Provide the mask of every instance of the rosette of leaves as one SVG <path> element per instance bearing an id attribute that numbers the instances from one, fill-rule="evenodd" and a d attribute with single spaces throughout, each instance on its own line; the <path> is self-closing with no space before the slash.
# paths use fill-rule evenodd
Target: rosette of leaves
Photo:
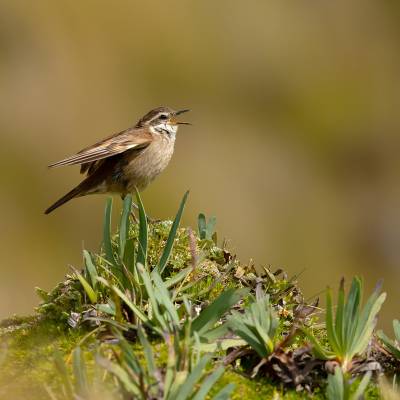
<path id="1" fill-rule="evenodd" d="M 360 278 L 355 277 L 352 282 L 350 290 L 346 300 L 345 298 L 344 279 L 341 281 L 338 295 L 338 299 L 335 316 L 332 295 L 332 291 L 328 287 L 326 298 L 326 331 L 329 348 L 325 347 L 308 328 L 303 328 L 304 332 L 313 345 L 313 352 L 316 357 L 325 360 L 335 360 L 339 362 L 343 371 L 345 372 L 351 369 L 353 358 L 358 355 L 362 355 L 366 349 L 370 340 L 376 324 L 376 317 L 386 297 L 386 293 L 380 293 L 381 287 L 380 282 L 376 287 L 363 308 L 361 307 L 362 295 L 362 282 Z"/>
<path id="2" fill-rule="evenodd" d="M 231 314 L 228 318 L 228 324 L 233 333 L 240 337 L 249 345 L 254 349 L 261 358 L 267 358 L 274 350 L 277 337 L 277 330 L 279 322 L 269 301 L 269 295 L 257 290 L 256 299 L 241 312 L 233 310 Z"/>

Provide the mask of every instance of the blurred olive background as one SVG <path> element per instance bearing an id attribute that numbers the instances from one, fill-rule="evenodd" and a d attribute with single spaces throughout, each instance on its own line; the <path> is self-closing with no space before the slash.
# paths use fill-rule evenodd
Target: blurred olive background
<path id="1" fill-rule="evenodd" d="M 30 1 L 2 0 L 0 6 L 0 121 L 1 245 L 0 318 L 15 313 L 30 313 L 38 301 L 33 286 L 51 289 L 69 270 L 68 264 L 81 266 L 81 248 L 99 249 L 105 197 L 95 196 L 75 200 L 46 217 L 42 211 L 81 179 L 76 166 L 47 171 L 46 165 L 71 154 L 112 133 L 128 127 L 151 108 L 161 105 L 194 110 L 187 116 L 194 126 L 180 128 L 173 163 L 143 195 L 148 213 L 157 218 L 173 218 L 184 190 L 192 190 L 183 223 L 195 226 L 198 212 L 217 215 L 219 238 L 227 237 L 241 260 L 284 269 L 291 275 L 302 272 L 300 281 L 306 295 L 311 297 L 330 285 L 336 288 L 341 276 L 363 275 L 369 291 L 380 277 L 389 296 L 383 310 L 381 326 L 388 327 L 392 318 L 399 318 L 400 214 L 400 117 L 400 2 L 391 1 L 352 1 L 318 2 L 175 0 L 168 1 L 44 0 Z"/>

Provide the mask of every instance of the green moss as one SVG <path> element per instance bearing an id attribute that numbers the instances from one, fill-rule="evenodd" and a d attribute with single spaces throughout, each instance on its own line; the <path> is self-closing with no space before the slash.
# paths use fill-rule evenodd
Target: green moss
<path id="1" fill-rule="evenodd" d="M 0 339 L 3 346 L 1 351 L 5 353 L 0 370 L 0 399 L 46 399 L 45 385 L 54 386 L 59 382 L 59 377 L 55 369 L 53 356 L 56 350 L 60 351 L 63 355 L 68 355 L 76 345 L 81 336 L 80 332 L 66 331 L 53 321 L 41 319 L 36 317 L 17 318 L 3 322 L 0 332 Z"/>
<path id="2" fill-rule="evenodd" d="M 313 392 L 312 396 L 305 392 L 296 392 L 295 390 L 285 389 L 279 385 L 278 385 L 267 378 L 258 378 L 250 379 L 232 370 L 227 370 L 212 390 L 210 394 L 215 394 L 225 386 L 230 383 L 235 383 L 235 389 L 231 398 L 233 400 L 240 400 L 249 399 L 253 400 L 278 399 L 287 400 L 294 399 L 298 400 L 311 398 L 316 399 L 321 399 L 325 398 L 323 394 L 317 392 Z"/>

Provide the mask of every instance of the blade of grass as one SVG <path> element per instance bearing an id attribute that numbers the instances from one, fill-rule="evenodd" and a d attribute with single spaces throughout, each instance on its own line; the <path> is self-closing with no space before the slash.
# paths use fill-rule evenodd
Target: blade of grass
<path id="1" fill-rule="evenodd" d="M 134 313 L 143 323 L 148 323 L 149 321 L 148 317 L 134 304 L 132 302 L 118 287 L 114 286 L 112 288 L 115 292 L 126 304 Z"/>
<path id="2" fill-rule="evenodd" d="M 136 194 L 139 211 L 139 240 L 138 247 L 137 262 L 146 267 L 147 256 L 148 240 L 148 226 L 147 217 L 140 195 L 136 188 Z"/>
<path id="3" fill-rule="evenodd" d="M 206 239 L 208 240 L 212 240 L 216 224 L 216 218 L 215 216 L 211 216 L 208 221 L 206 229 Z"/>
<path id="4" fill-rule="evenodd" d="M 193 389 L 195 385 L 200 379 L 205 368 L 211 357 L 210 355 L 204 355 L 186 379 L 184 384 L 180 386 L 175 396 L 171 398 L 178 400 L 185 400 L 189 398 L 189 396 Z"/>
<path id="5" fill-rule="evenodd" d="M 98 364 L 115 376 L 121 383 L 128 392 L 135 395 L 142 399 L 140 387 L 138 385 L 122 367 L 112 362 L 105 358 L 98 356 L 96 360 Z"/>
<path id="6" fill-rule="evenodd" d="M 164 331 L 168 330 L 167 322 L 160 311 L 160 304 L 157 297 L 157 294 L 153 285 L 149 274 L 142 264 L 137 263 L 137 269 L 139 274 L 142 279 L 146 289 L 146 291 L 152 307 L 152 311 L 156 320 L 157 320 L 162 330 Z"/>
<path id="7" fill-rule="evenodd" d="M 224 367 L 220 366 L 220 367 L 216 369 L 213 373 L 208 376 L 207 377 L 201 385 L 195 396 L 194 396 L 192 400 L 204 400 L 209 391 L 218 380 L 224 372 Z"/>
<path id="8" fill-rule="evenodd" d="M 315 337 L 313 333 L 308 329 L 303 327 L 301 330 L 306 336 L 310 341 L 312 346 L 312 351 L 315 356 L 320 359 L 325 360 L 333 359 L 335 357 L 335 353 L 327 350 L 323 347 Z"/>
<path id="9" fill-rule="evenodd" d="M 395 320 L 397 319 L 393 320 L 393 328 L 395 335 L 396 340 L 400 343 L 400 324 L 399 320 Z"/>
<path id="10" fill-rule="evenodd" d="M 133 238 L 126 240 L 126 243 L 123 261 L 128 271 L 132 274 L 134 274 L 135 256 L 135 242 Z"/>
<path id="11" fill-rule="evenodd" d="M 163 335 L 168 350 L 168 354 L 165 374 L 164 385 L 164 399 L 174 399 L 170 394 L 171 394 L 174 383 L 175 371 L 177 359 L 176 361 L 176 355 L 173 343 L 172 342 L 173 340 L 171 336 L 167 331 Z"/>
<path id="12" fill-rule="evenodd" d="M 358 324 L 359 318 L 359 311 L 361 298 L 360 298 L 362 290 L 362 283 L 359 278 L 355 277 L 352 282 L 352 283 L 348 297 L 347 303 L 345 307 L 345 321 L 347 321 L 344 333 L 345 337 L 352 338 L 354 335 L 355 330 Z"/>
<path id="13" fill-rule="evenodd" d="M 149 342 L 146 337 L 144 331 L 141 326 L 139 326 L 137 331 L 140 342 L 143 347 L 145 357 L 148 370 L 148 371 L 151 376 L 155 376 L 156 366 L 155 361 L 153 356 L 153 352 Z"/>
<path id="14" fill-rule="evenodd" d="M 103 241 L 105 253 L 105 258 L 113 265 L 117 265 L 114 255 L 112 246 L 111 231 L 111 220 L 112 206 L 113 200 L 111 197 L 107 199 L 105 211 L 103 231 Z"/>
<path id="15" fill-rule="evenodd" d="M 179 317 L 175 306 L 171 299 L 168 291 L 161 277 L 157 271 L 153 271 L 152 275 L 155 288 L 158 295 L 157 297 L 159 301 L 164 307 L 167 310 L 171 320 L 174 322 L 175 326 L 179 326 Z"/>
<path id="16" fill-rule="evenodd" d="M 370 371 L 368 371 L 363 377 L 357 388 L 356 392 L 352 395 L 352 399 L 356 400 L 364 398 L 363 397 L 363 395 L 366 389 L 371 378 L 372 372 Z"/>
<path id="17" fill-rule="evenodd" d="M 189 194 L 188 190 L 183 197 L 181 202 L 177 213 L 169 233 L 164 250 L 161 256 L 158 266 L 158 273 L 162 274 L 168 262 L 173 246 L 176 235 L 181 219 L 187 198 Z"/>
<path id="18" fill-rule="evenodd" d="M 97 294 L 90 285 L 80 272 L 75 269 L 76 268 L 71 267 L 73 270 L 78 279 L 82 285 L 92 304 L 98 303 L 97 302 Z"/>
<path id="19" fill-rule="evenodd" d="M 89 392 L 86 369 L 81 349 L 79 346 L 74 349 L 73 354 L 73 368 L 76 388 L 77 394 L 83 398 L 87 398 Z"/>
<path id="20" fill-rule="evenodd" d="M 59 351 L 56 351 L 54 355 L 54 360 L 56 368 L 58 371 L 61 377 L 63 384 L 67 397 L 72 399 L 73 397 L 73 388 L 69 373 L 66 366 L 61 354 Z"/>
<path id="21" fill-rule="evenodd" d="M 168 289 L 174 286 L 185 279 L 189 273 L 194 269 L 190 266 L 180 271 L 172 277 L 164 281 L 166 288 Z"/>
<path id="22" fill-rule="evenodd" d="M 328 384 L 326 393 L 328 400 L 344 400 L 345 398 L 344 387 L 343 374 L 340 368 L 336 367 L 333 375 L 331 374 L 328 375 Z"/>
<path id="23" fill-rule="evenodd" d="M 119 332 L 114 332 L 115 336 L 119 338 L 120 346 L 122 354 L 123 362 L 126 363 L 130 370 L 129 373 L 132 379 L 136 381 L 139 380 L 138 378 L 145 380 L 147 377 L 147 371 L 142 362 L 135 354 L 133 350 L 131 345 L 123 338 Z M 125 370 L 127 369 L 125 365 Z"/>
<path id="24" fill-rule="evenodd" d="M 367 346 L 372 334 L 376 324 L 376 317 L 382 305 L 386 298 L 386 293 L 380 294 L 378 298 L 376 293 L 374 293 L 367 302 L 362 313 L 361 314 L 357 330 L 356 330 L 353 343 L 354 343 L 352 350 L 354 354 L 359 354 L 363 352 Z"/>
<path id="25" fill-rule="evenodd" d="M 198 230 L 200 239 L 202 240 L 206 238 L 206 228 L 207 226 L 205 214 L 201 213 L 198 216 Z"/>
<path id="26" fill-rule="evenodd" d="M 227 400 L 230 398 L 231 394 L 235 388 L 235 384 L 231 383 L 229 384 L 228 384 L 217 393 L 213 398 L 213 400 Z"/>
<path id="27" fill-rule="evenodd" d="M 333 312 L 332 291 L 330 288 L 327 288 L 326 299 L 326 328 L 327 332 L 328 340 L 332 348 L 337 355 L 341 355 L 341 350 L 338 341 L 335 328 L 333 317 Z"/>
<path id="28" fill-rule="evenodd" d="M 380 294 L 381 286 L 382 282 L 378 282 L 378 283 L 373 292 L 368 299 L 365 305 L 360 314 L 357 327 L 356 328 L 353 337 L 353 346 L 358 350 L 354 350 L 356 353 L 361 350 L 364 344 L 368 343 L 370 336 L 375 325 L 375 318 L 380 309 L 382 304 L 386 297 L 385 293 Z"/>
<path id="29" fill-rule="evenodd" d="M 202 341 L 209 342 L 207 343 L 212 343 L 223 336 L 227 333 L 229 329 L 229 325 L 226 323 L 222 323 L 221 325 L 217 325 L 217 327 L 213 328 L 202 333 Z"/>
<path id="30" fill-rule="evenodd" d="M 197 318 L 193 321 L 192 328 L 192 332 L 197 331 L 199 335 L 206 332 L 206 330 L 212 328 L 214 324 L 218 321 L 220 317 L 234 305 L 243 297 L 250 291 L 247 289 L 238 289 L 236 290 L 231 288 L 221 293 L 217 299 L 213 301 L 213 303 L 203 310 Z"/>
<path id="31" fill-rule="evenodd" d="M 91 281 L 92 286 L 95 291 L 97 286 L 97 281 L 98 275 L 97 270 L 93 262 L 91 255 L 87 250 L 83 250 L 83 253 L 85 262 L 85 266 Z"/>
<path id="32" fill-rule="evenodd" d="M 129 278 L 127 271 L 127 265 L 125 263 L 127 256 L 131 258 L 134 251 L 134 245 L 132 241 L 128 239 L 129 235 L 130 220 L 129 218 L 131 213 L 132 203 L 132 197 L 129 193 L 124 199 L 123 204 L 123 209 L 121 215 L 119 227 L 119 235 L 118 258 L 118 265 L 115 269 L 115 273 L 118 277 L 118 280 L 121 282 L 123 290 L 127 288 L 132 289 L 132 283 Z M 130 268 L 133 269 L 133 263 Z"/>
<path id="33" fill-rule="evenodd" d="M 344 342 L 348 339 L 344 334 L 344 327 L 346 322 L 349 323 L 349 321 L 344 321 L 345 296 L 344 287 L 344 278 L 342 278 L 340 284 L 338 295 L 337 306 L 336 310 L 335 323 L 335 328 L 337 339 L 338 344 L 342 353 L 346 346 Z"/>
<path id="34" fill-rule="evenodd" d="M 132 204 L 132 197 L 129 193 L 124 199 L 123 204 L 123 208 L 120 221 L 119 232 L 119 259 L 123 261 L 126 248 L 126 243 L 128 238 L 129 232 L 129 228 L 130 224 L 129 217 L 131 212 Z"/>

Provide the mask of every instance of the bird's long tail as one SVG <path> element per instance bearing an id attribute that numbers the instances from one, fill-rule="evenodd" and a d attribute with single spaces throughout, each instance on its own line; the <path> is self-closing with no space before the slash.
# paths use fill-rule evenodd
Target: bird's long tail
<path id="1" fill-rule="evenodd" d="M 78 197 L 82 194 L 82 190 L 79 184 L 78 186 L 73 189 L 65 195 L 58 200 L 52 205 L 47 209 L 45 210 L 45 214 L 49 214 L 50 213 L 62 205 L 76 197 Z"/>

